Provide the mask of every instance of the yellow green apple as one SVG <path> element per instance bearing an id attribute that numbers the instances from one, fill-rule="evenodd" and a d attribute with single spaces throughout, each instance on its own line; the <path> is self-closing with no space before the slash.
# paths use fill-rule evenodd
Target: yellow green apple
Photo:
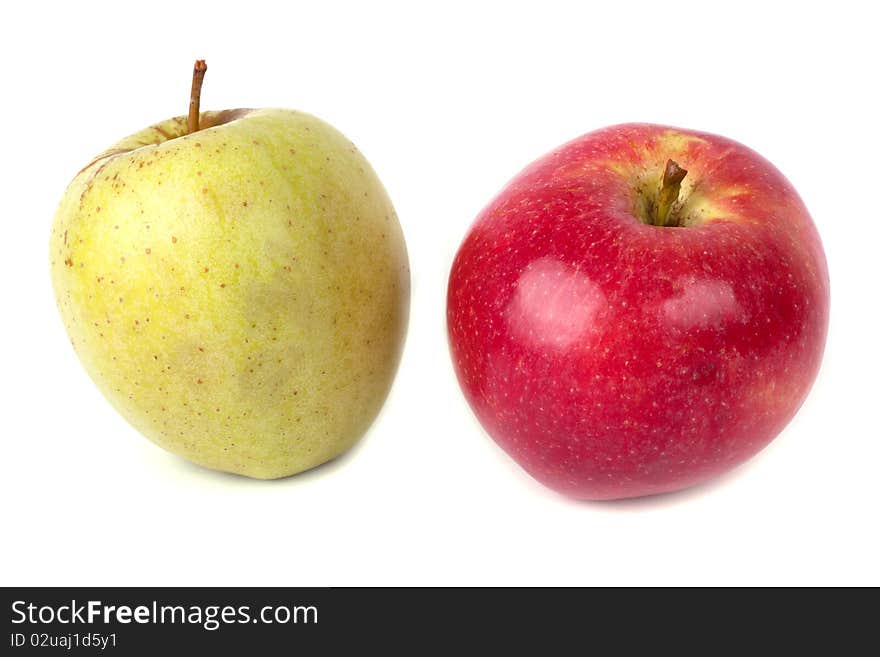
<path id="1" fill-rule="evenodd" d="M 397 368 L 406 329 L 409 300 L 409 268 L 402 231 L 388 195 L 364 156 L 337 130 L 311 115 L 286 109 L 234 110 L 199 113 L 196 93 L 195 116 L 172 118 L 125 138 L 88 163 L 69 184 L 54 218 L 50 242 L 51 274 L 58 307 L 71 342 L 87 372 L 114 407 L 140 432 L 166 450 L 206 467 L 266 479 L 287 476 L 324 463 L 349 449 L 365 432 L 381 408 Z"/>

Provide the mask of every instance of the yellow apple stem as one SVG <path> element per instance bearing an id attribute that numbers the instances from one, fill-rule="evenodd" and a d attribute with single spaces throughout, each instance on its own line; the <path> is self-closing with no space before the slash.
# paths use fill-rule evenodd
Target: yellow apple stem
<path id="1" fill-rule="evenodd" d="M 673 160 L 669 159 L 666 164 L 658 199 L 656 216 L 654 224 L 658 226 L 677 225 L 674 221 L 670 224 L 666 224 L 669 217 L 670 211 L 675 203 L 678 199 L 681 187 L 681 183 L 687 174 L 687 170 L 682 168 Z"/>
<path id="2" fill-rule="evenodd" d="M 200 99 L 201 89 L 207 67 L 205 60 L 197 60 L 194 65 L 192 80 L 189 110 L 187 121 L 187 130 L 188 134 L 199 131 L 200 107 Z"/>

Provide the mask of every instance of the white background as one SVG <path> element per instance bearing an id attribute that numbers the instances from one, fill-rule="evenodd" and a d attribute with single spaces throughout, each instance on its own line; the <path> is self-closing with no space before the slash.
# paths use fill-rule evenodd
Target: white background
<path id="1" fill-rule="evenodd" d="M 877 22 L 866 3 L 813 4 L 664 2 L 407 3 L 276 2 L 196 3 L 152 1 L 148 3 L 12 3 L 0 26 L 2 112 L 0 271 L 2 418 L 0 583 L 7 585 L 305 585 L 880 584 L 878 525 L 880 438 L 878 429 L 880 186 Z M 750 463 L 714 482 L 683 493 L 618 503 L 578 503 L 561 497 L 530 479 L 481 431 L 460 394 L 448 357 L 444 323 L 446 275 L 459 242 L 475 214 L 524 164 L 590 129 L 635 119 L 722 133 L 753 147 L 774 162 L 799 189 L 823 236 L 832 278 L 831 331 L 822 372 L 804 408 L 774 443 Z M 331 464 L 285 481 L 260 482 L 200 469 L 162 451 L 137 434 L 105 402 L 79 365 L 57 316 L 48 276 L 47 245 L 51 217 L 68 181 L 93 155 L 131 132 L 186 110 L 192 59 L 209 60 L 202 108 L 288 106 L 317 114 L 346 133 L 371 160 L 395 203 L 406 234 L 413 273 L 412 316 L 402 366 L 385 409 L 358 448 Z"/>

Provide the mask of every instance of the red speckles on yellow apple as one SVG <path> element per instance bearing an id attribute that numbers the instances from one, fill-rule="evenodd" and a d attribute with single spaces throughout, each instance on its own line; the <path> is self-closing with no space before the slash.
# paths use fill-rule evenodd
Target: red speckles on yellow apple
<path id="1" fill-rule="evenodd" d="M 186 120 L 174 119 L 128 138 L 92 162 L 74 179 L 57 212 L 52 232 L 52 276 L 61 314 L 85 368 L 118 410 L 142 433 L 166 449 L 205 466 L 261 478 L 284 477 L 329 460 L 347 449 L 362 435 L 385 399 L 399 358 L 408 314 L 409 278 L 403 237 L 389 200 L 371 167 L 340 133 L 314 117 L 287 110 L 246 110 L 202 114 L 198 138 L 186 134 Z"/>

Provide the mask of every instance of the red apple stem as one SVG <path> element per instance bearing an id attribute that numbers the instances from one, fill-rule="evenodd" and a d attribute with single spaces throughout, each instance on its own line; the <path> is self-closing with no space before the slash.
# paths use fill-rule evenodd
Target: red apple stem
<path id="1" fill-rule="evenodd" d="M 187 121 L 187 133 L 190 134 L 199 131 L 200 107 L 200 98 L 202 85 L 207 68 L 205 60 L 196 60 L 193 71 L 190 99 L 189 110 Z"/>
<path id="2" fill-rule="evenodd" d="M 681 183 L 687 174 L 687 170 L 681 167 L 674 160 L 670 159 L 666 163 L 658 200 L 657 207 L 657 211 L 654 224 L 658 226 L 677 226 L 678 224 L 674 219 L 670 222 L 670 212 L 673 206 L 678 200 L 681 187 Z"/>

